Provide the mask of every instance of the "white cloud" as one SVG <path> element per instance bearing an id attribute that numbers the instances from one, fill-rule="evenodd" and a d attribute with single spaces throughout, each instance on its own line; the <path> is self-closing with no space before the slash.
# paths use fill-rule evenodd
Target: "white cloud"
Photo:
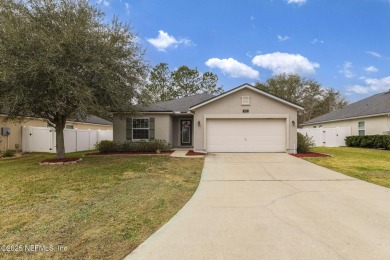
<path id="1" fill-rule="evenodd" d="M 347 62 L 344 63 L 343 67 L 339 72 L 343 74 L 345 77 L 350 78 L 354 77 L 355 76 L 352 72 L 351 70 L 352 66 L 352 63 L 347 61 Z"/>
<path id="2" fill-rule="evenodd" d="M 354 85 L 347 87 L 347 90 L 354 93 L 361 94 L 375 93 L 387 91 L 390 89 L 390 76 L 378 79 L 372 78 L 366 78 L 364 81 L 366 85 L 367 86 L 355 85 Z"/>
<path id="3" fill-rule="evenodd" d="M 290 39 L 290 37 L 288 36 L 283 36 L 277 35 L 278 40 L 282 42 Z"/>
<path id="4" fill-rule="evenodd" d="M 311 41 L 312 44 L 316 44 L 319 43 L 323 44 L 325 42 L 322 40 L 320 40 L 316 38 L 315 38 Z"/>
<path id="5" fill-rule="evenodd" d="M 148 38 L 147 41 L 155 47 L 156 47 L 158 51 L 163 51 L 165 52 L 167 48 L 171 47 L 176 48 L 181 44 L 187 46 L 194 45 L 192 41 L 189 39 L 182 38 L 178 40 L 173 36 L 170 35 L 162 30 L 159 30 L 159 35 L 155 38 Z"/>
<path id="6" fill-rule="evenodd" d="M 108 0 L 97 0 L 97 4 L 103 4 L 105 6 L 109 6 L 110 4 Z"/>
<path id="7" fill-rule="evenodd" d="M 372 51 L 366 51 L 366 53 L 370 55 L 378 58 L 382 58 L 382 54 L 381 56 L 379 53 Z"/>
<path id="8" fill-rule="evenodd" d="M 389 90 L 390 86 L 390 76 L 387 77 L 378 79 L 369 78 L 365 79 L 365 81 L 368 86 L 372 91 L 377 92 Z"/>
<path id="9" fill-rule="evenodd" d="M 255 56 L 252 60 L 252 63 L 260 67 L 271 70 L 273 73 L 273 75 L 283 73 L 304 75 L 311 74 L 315 73 L 315 69 L 320 67 L 319 63 L 314 62 L 310 62 L 307 58 L 299 54 L 292 54 L 286 53 L 277 52 L 273 53 Z"/>
<path id="10" fill-rule="evenodd" d="M 367 94 L 369 91 L 369 89 L 363 86 L 359 85 L 351 85 L 353 86 L 348 86 L 347 89 L 350 93 L 351 92 L 358 94 Z"/>
<path id="11" fill-rule="evenodd" d="M 307 2 L 305 1 L 307 0 L 287 0 L 287 3 L 290 4 L 296 4 L 301 5 Z"/>
<path id="12" fill-rule="evenodd" d="M 126 12 L 129 16 L 130 12 L 130 8 L 131 8 L 130 4 L 126 3 L 124 3 Z"/>
<path id="13" fill-rule="evenodd" d="M 224 59 L 215 58 L 211 58 L 205 62 L 206 65 L 211 68 L 216 68 L 220 69 L 223 73 L 225 73 L 234 78 L 240 77 L 252 79 L 258 79 L 259 77 L 259 72 L 248 66 L 232 58 Z"/>
<path id="14" fill-rule="evenodd" d="M 374 66 L 368 66 L 370 67 L 367 67 L 364 69 L 368 72 L 376 72 L 379 70 Z"/>

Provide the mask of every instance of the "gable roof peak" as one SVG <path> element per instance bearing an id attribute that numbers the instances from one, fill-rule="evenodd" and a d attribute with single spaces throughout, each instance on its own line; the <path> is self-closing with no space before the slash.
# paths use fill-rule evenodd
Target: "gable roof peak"
<path id="1" fill-rule="evenodd" d="M 273 95 L 265 91 L 259 89 L 252 85 L 248 83 L 244 83 L 235 88 L 232 89 L 212 98 L 196 105 L 190 107 L 190 110 L 196 109 L 200 107 L 215 101 L 219 99 L 234 93 L 241 90 L 245 88 L 249 89 L 255 92 L 263 95 L 280 102 L 285 104 L 296 108 L 297 109 L 301 110 L 305 109 L 302 106 L 298 105 L 286 100 Z"/>

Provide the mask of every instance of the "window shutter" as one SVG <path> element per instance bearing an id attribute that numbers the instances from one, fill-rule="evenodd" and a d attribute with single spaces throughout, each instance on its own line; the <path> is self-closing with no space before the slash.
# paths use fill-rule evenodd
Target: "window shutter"
<path id="1" fill-rule="evenodd" d="M 155 140 L 155 118 L 149 118 L 149 140 Z"/>
<path id="2" fill-rule="evenodd" d="M 132 118 L 127 118 L 126 121 L 126 140 L 130 140 L 131 142 L 132 138 Z"/>

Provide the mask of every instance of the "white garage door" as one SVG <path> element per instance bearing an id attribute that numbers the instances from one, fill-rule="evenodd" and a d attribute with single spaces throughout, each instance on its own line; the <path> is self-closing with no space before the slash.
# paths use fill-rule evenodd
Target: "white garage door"
<path id="1" fill-rule="evenodd" d="M 286 119 L 207 119 L 206 139 L 208 152 L 286 152 Z"/>

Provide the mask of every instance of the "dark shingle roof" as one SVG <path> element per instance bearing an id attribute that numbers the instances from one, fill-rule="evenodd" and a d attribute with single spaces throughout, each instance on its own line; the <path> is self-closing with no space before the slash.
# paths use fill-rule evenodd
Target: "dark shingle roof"
<path id="1" fill-rule="evenodd" d="M 95 124 L 104 125 L 113 125 L 113 123 L 109 121 L 99 117 L 92 115 L 90 115 L 85 118 L 85 119 L 80 120 L 76 120 L 74 121 L 85 123 Z"/>
<path id="2" fill-rule="evenodd" d="M 357 102 L 351 104 L 341 109 L 331 112 L 310 120 L 303 123 L 303 125 L 337 120 L 374 115 L 381 114 L 390 113 L 390 92 L 384 92 L 366 98 Z"/>
<path id="3" fill-rule="evenodd" d="M 301 106 L 297 104 L 269 93 L 256 87 L 247 83 L 245 83 L 241 85 L 228 91 L 222 93 L 209 99 L 199 103 L 192 106 L 191 109 L 193 109 L 193 107 L 197 107 L 197 105 L 201 105 L 201 103 L 206 103 L 214 101 L 225 96 L 233 93 L 243 88 L 248 88 L 255 92 L 260 93 L 278 101 L 303 110 L 304 108 Z"/>
<path id="4" fill-rule="evenodd" d="M 172 100 L 160 102 L 153 104 L 152 104 L 141 110 L 143 112 L 172 112 L 176 111 L 185 113 L 186 112 L 193 106 L 203 102 L 214 97 L 213 95 L 205 93 L 201 94 L 196 94 L 194 95 L 181 98 Z"/>
<path id="5" fill-rule="evenodd" d="M 113 123 L 109 121 L 102 118 L 98 117 L 94 115 L 88 115 L 87 117 L 83 119 L 77 118 L 69 118 L 67 121 L 77 122 L 94 124 L 105 125 L 113 125 Z M 4 116 L 8 116 L 7 115 L 6 113 L 1 113 L 0 111 L 0 115 Z M 41 117 L 29 116 L 31 118 L 39 118 Z M 41 119 L 43 119 L 42 117 Z"/>

